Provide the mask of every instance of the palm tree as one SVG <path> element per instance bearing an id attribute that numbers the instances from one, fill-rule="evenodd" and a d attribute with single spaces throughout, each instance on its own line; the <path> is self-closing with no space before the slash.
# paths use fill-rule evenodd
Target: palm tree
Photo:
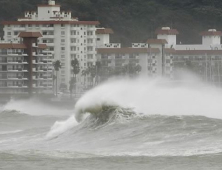
<path id="1" fill-rule="evenodd" d="M 81 75 L 82 76 L 84 77 L 84 88 L 86 84 L 86 77 L 89 73 L 88 69 L 84 69 L 86 70 L 82 70 Z"/>
<path id="2" fill-rule="evenodd" d="M 76 79 L 76 75 L 80 72 L 80 70 L 79 62 L 76 57 L 75 59 L 71 61 L 71 65 L 73 69 L 72 68 L 73 74 L 73 81 L 72 79 L 71 83 L 75 82 L 75 85 L 77 83 Z M 76 94 L 77 92 L 77 85 L 76 87 Z M 72 86 L 71 86 L 72 88 L 74 87 Z M 72 92 L 72 89 L 71 90 Z"/>
<path id="3" fill-rule="evenodd" d="M 56 72 L 56 97 L 57 95 L 57 91 L 58 81 L 57 83 L 58 77 L 58 71 L 59 71 L 61 67 L 61 63 L 58 59 L 57 61 L 53 62 L 54 69 Z"/>
<path id="4" fill-rule="evenodd" d="M 96 67 L 97 66 L 93 65 L 88 68 L 88 69 L 91 79 L 91 86 L 93 86 L 94 85 L 93 80 L 96 76 Z"/>
<path id="5" fill-rule="evenodd" d="M 96 66 L 96 78 L 95 83 L 98 84 L 99 82 L 100 77 L 102 73 L 101 72 L 101 62 L 99 61 L 97 61 L 96 64 L 95 68 Z"/>
<path id="6" fill-rule="evenodd" d="M 140 65 L 135 63 L 129 63 L 125 65 L 122 67 L 122 73 L 123 75 L 127 75 L 127 74 L 132 77 L 133 76 L 137 76 L 135 75 L 139 74 L 139 71 L 140 73 L 142 69 Z"/>

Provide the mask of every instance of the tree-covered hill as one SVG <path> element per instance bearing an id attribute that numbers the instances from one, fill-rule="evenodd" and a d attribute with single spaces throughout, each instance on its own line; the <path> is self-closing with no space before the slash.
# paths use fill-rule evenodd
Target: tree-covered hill
<path id="1" fill-rule="evenodd" d="M 187 43 L 199 43 L 201 39 L 199 35 L 200 32 L 211 28 L 215 28 L 222 31 L 222 0 L 56 0 L 57 3 L 61 4 L 63 10 L 72 10 L 73 16 L 77 16 L 81 20 L 99 20 L 102 27 L 109 27 L 113 29 L 115 33 L 112 37 L 112 42 L 120 42 L 126 45 L 130 45 L 133 42 L 144 42 L 146 39 L 155 37 L 154 31 L 157 27 L 168 26 L 178 29 L 180 33 L 178 37 L 178 42 Z M 0 0 L 0 20 L 15 20 L 17 17 L 22 16 L 25 10 L 36 10 L 36 5 L 45 2 L 40 0 Z"/>

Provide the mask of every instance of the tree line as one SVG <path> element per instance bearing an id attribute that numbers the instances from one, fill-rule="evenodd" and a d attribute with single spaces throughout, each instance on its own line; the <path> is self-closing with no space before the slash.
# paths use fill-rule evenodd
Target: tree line
<path id="1" fill-rule="evenodd" d="M 140 65 L 133 62 L 130 62 L 119 67 L 111 67 L 103 66 L 101 62 L 100 61 L 96 61 L 95 65 L 88 65 L 85 69 L 81 70 L 80 68 L 80 64 L 77 58 L 73 59 L 75 60 L 71 60 L 72 73 L 72 77 L 68 85 L 62 82 L 60 85 L 60 90 L 61 88 L 65 89 L 69 89 L 70 93 L 70 96 L 72 96 L 74 89 L 75 91 L 75 95 L 78 91 L 77 90 L 77 85 L 78 81 L 77 76 L 78 75 L 83 78 L 83 90 L 86 90 L 92 88 L 102 82 L 112 77 L 117 76 L 125 76 L 134 77 L 138 75 L 142 70 L 141 66 Z M 56 87 L 56 96 L 58 93 L 58 73 L 62 67 L 61 64 L 60 60 L 56 60 L 53 64 L 54 69 L 57 75 L 53 75 L 53 88 L 54 90 L 54 83 Z M 54 82 L 55 80 L 56 82 L 55 84 Z"/>

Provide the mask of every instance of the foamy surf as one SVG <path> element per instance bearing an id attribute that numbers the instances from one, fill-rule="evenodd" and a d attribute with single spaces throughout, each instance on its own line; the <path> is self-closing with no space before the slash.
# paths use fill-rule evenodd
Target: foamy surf
<path id="1" fill-rule="evenodd" d="M 0 112 L 0 131 L 7 134 L 0 135 L 0 143 L 2 147 L 0 149 L 0 164 L 7 162 L 7 159 L 22 160 L 25 165 L 29 164 L 23 160 L 53 161 L 52 165 L 65 163 L 64 169 L 69 163 L 69 167 L 75 163 L 81 170 L 81 166 L 91 162 L 90 167 L 96 164 L 100 167 L 102 162 L 106 165 L 110 165 L 110 162 L 124 162 L 130 159 L 130 164 L 134 165 L 133 161 L 143 162 L 144 165 L 150 162 L 155 162 L 159 165 L 162 161 L 162 170 L 171 160 L 179 161 L 178 165 L 187 164 L 181 169 L 185 170 L 193 160 L 199 159 L 201 169 L 203 164 L 207 162 L 217 161 L 215 165 L 221 165 L 222 152 L 222 148 L 220 144 L 222 141 L 222 123 L 220 111 L 222 111 L 220 104 L 222 93 L 220 89 L 206 85 L 200 82 L 192 83 L 171 82 L 167 80 L 161 79 L 150 80 L 146 79 L 122 80 L 124 79 L 107 82 L 89 91 L 76 103 L 75 107 L 68 116 L 54 116 L 54 108 L 42 106 L 40 111 L 45 114 L 36 113 L 32 110 L 43 105 L 39 104 L 35 107 L 33 101 L 13 103 L 7 105 L 7 110 Z M 132 169 L 132 167 L 125 167 L 125 163 L 121 169 Z M 30 106 L 22 110 L 25 103 Z M 21 132 L 15 132 L 19 129 L 24 130 Z M 52 115 L 47 117 L 47 112 Z M 141 169 L 150 169 L 149 165 L 148 167 Z M 58 111 L 62 114 L 62 110 Z M 108 169 L 108 167 L 102 169 Z"/>

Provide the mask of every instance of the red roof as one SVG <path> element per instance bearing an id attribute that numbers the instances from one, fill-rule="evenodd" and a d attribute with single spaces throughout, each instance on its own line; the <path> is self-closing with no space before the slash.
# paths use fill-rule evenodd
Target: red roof
<path id="1" fill-rule="evenodd" d="M 167 44 L 168 42 L 164 39 L 148 39 L 147 42 L 149 44 Z"/>
<path id="2" fill-rule="evenodd" d="M 34 24 L 69 24 L 84 25 L 97 25 L 101 24 L 97 21 L 3 21 L 2 24 L 5 25 L 20 25 L 31 24 L 29 25 Z"/>
<path id="3" fill-rule="evenodd" d="M 114 33 L 112 29 L 108 28 L 99 28 L 96 30 L 96 34 L 113 34 Z"/>
<path id="4" fill-rule="evenodd" d="M 175 29 L 168 29 L 170 30 L 166 29 L 167 30 L 163 29 L 159 29 L 155 31 L 156 34 L 169 35 L 176 35 L 180 33 Z"/>
<path id="5" fill-rule="evenodd" d="M 204 55 L 202 56 L 207 55 L 222 55 L 222 50 L 176 50 L 175 53 L 175 55 Z"/>
<path id="6" fill-rule="evenodd" d="M 7 43 L 3 43 L 1 44 L 0 42 L 0 49 L 26 49 L 26 48 L 25 44 L 19 44 Z"/>
<path id="7" fill-rule="evenodd" d="M 39 32 L 21 32 L 18 36 L 18 37 L 27 38 L 37 38 L 42 37 L 42 34 Z"/>
<path id="8" fill-rule="evenodd" d="M 114 53 L 120 54 L 124 54 L 139 53 L 158 53 L 160 52 L 158 48 L 98 48 L 97 51 L 99 54 L 116 54 Z"/>
<path id="9" fill-rule="evenodd" d="M 222 32 L 220 31 L 203 31 L 205 32 L 201 32 L 200 35 L 205 36 L 222 36 Z"/>

